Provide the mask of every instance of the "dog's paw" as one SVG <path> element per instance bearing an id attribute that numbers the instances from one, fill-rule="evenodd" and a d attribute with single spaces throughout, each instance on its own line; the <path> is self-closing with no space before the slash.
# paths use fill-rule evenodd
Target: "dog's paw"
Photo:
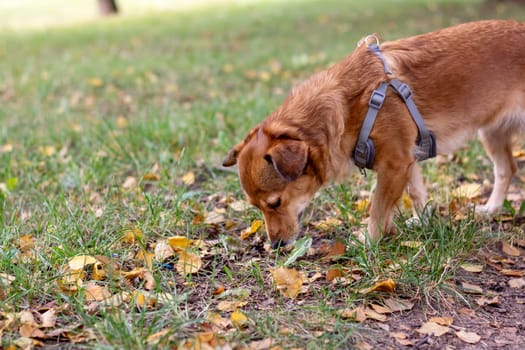
<path id="1" fill-rule="evenodd" d="M 487 204 L 483 205 L 480 205 L 475 207 L 475 213 L 479 215 L 491 216 L 492 215 L 497 213 L 500 208 L 499 206 L 489 205 L 491 204 Z"/>
<path id="2" fill-rule="evenodd" d="M 422 223 L 420 218 L 415 216 L 410 218 L 406 220 L 405 219 L 405 224 L 407 228 L 412 228 L 421 226 Z"/>

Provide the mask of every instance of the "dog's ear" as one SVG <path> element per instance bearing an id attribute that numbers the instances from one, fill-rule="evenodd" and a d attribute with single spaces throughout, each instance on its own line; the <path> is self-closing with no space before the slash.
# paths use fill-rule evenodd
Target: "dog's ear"
<path id="1" fill-rule="evenodd" d="M 287 181 L 293 181 L 303 174 L 307 164 L 308 154 L 308 147 L 304 141 L 289 139 L 280 139 L 276 145 L 271 148 L 265 156 L 267 161 L 272 163 L 277 172 Z"/>
<path id="2" fill-rule="evenodd" d="M 236 145 L 230 150 L 225 158 L 222 163 L 223 166 L 228 167 L 235 165 L 237 163 L 237 159 L 240 152 L 249 141 L 255 134 L 259 130 L 259 126 L 257 126 L 251 130 L 243 141 L 240 142 Z"/>

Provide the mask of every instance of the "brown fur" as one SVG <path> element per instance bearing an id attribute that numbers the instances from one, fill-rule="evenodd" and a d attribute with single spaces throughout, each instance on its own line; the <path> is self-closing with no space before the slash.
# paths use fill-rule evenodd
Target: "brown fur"
<path id="1" fill-rule="evenodd" d="M 490 213 L 496 211 L 502 204 L 512 177 L 517 169 L 511 151 L 511 137 L 525 127 L 525 23 L 492 20 L 468 23 L 421 35 L 382 44 L 381 49 L 396 78 L 408 84 L 414 93 L 414 100 L 427 126 L 436 136 L 438 153 L 446 154 L 454 151 L 479 131 L 483 145 L 494 163 L 495 186 L 487 204 L 480 209 Z M 362 44 L 348 57 L 326 70 L 316 73 L 293 90 L 281 105 L 231 150 L 224 162 L 225 167 L 238 164 L 240 180 L 249 201 L 263 212 L 269 237 L 275 247 L 279 242 L 286 244 L 294 240 L 299 227 L 298 217 L 318 189 L 332 182 L 342 180 L 351 168 L 353 150 L 366 113 L 371 92 L 383 81 L 387 80 L 382 62 Z M 374 169 L 377 173 L 377 185 L 371 208 L 368 232 L 372 239 L 378 239 L 382 233 L 391 231 L 391 217 L 396 204 L 406 188 L 417 208 L 423 207 L 427 198 L 420 173 L 413 155 L 417 129 L 401 99 L 390 89 L 370 135 L 376 150 Z"/>

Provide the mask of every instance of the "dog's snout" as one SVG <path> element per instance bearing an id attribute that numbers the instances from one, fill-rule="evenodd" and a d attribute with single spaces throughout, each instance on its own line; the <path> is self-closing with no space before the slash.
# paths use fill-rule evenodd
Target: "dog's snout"
<path id="1" fill-rule="evenodd" d="M 280 239 L 278 239 L 276 240 L 271 242 L 271 246 L 273 250 L 275 250 L 279 248 L 282 248 L 287 245 L 287 241 L 284 241 Z"/>

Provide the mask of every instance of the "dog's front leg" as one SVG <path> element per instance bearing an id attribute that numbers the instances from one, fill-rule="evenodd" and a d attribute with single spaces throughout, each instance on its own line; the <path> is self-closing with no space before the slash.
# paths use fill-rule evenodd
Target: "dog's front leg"
<path id="1" fill-rule="evenodd" d="M 428 198 L 420 168 L 415 161 L 411 167 L 411 174 L 409 182 L 408 181 L 407 191 L 412 201 L 414 210 L 414 217 L 417 217 L 423 210 Z"/>
<path id="2" fill-rule="evenodd" d="M 377 173 L 377 184 L 375 193 L 373 197 L 370 216 L 370 220 L 368 224 L 368 232 L 370 239 L 374 241 L 379 239 L 383 233 L 391 233 L 392 227 L 391 225 L 392 221 L 393 210 L 399 200 L 411 177 L 413 166 L 402 162 L 398 164 L 391 162 L 387 162 L 384 164 L 378 164 L 376 169 Z"/>

